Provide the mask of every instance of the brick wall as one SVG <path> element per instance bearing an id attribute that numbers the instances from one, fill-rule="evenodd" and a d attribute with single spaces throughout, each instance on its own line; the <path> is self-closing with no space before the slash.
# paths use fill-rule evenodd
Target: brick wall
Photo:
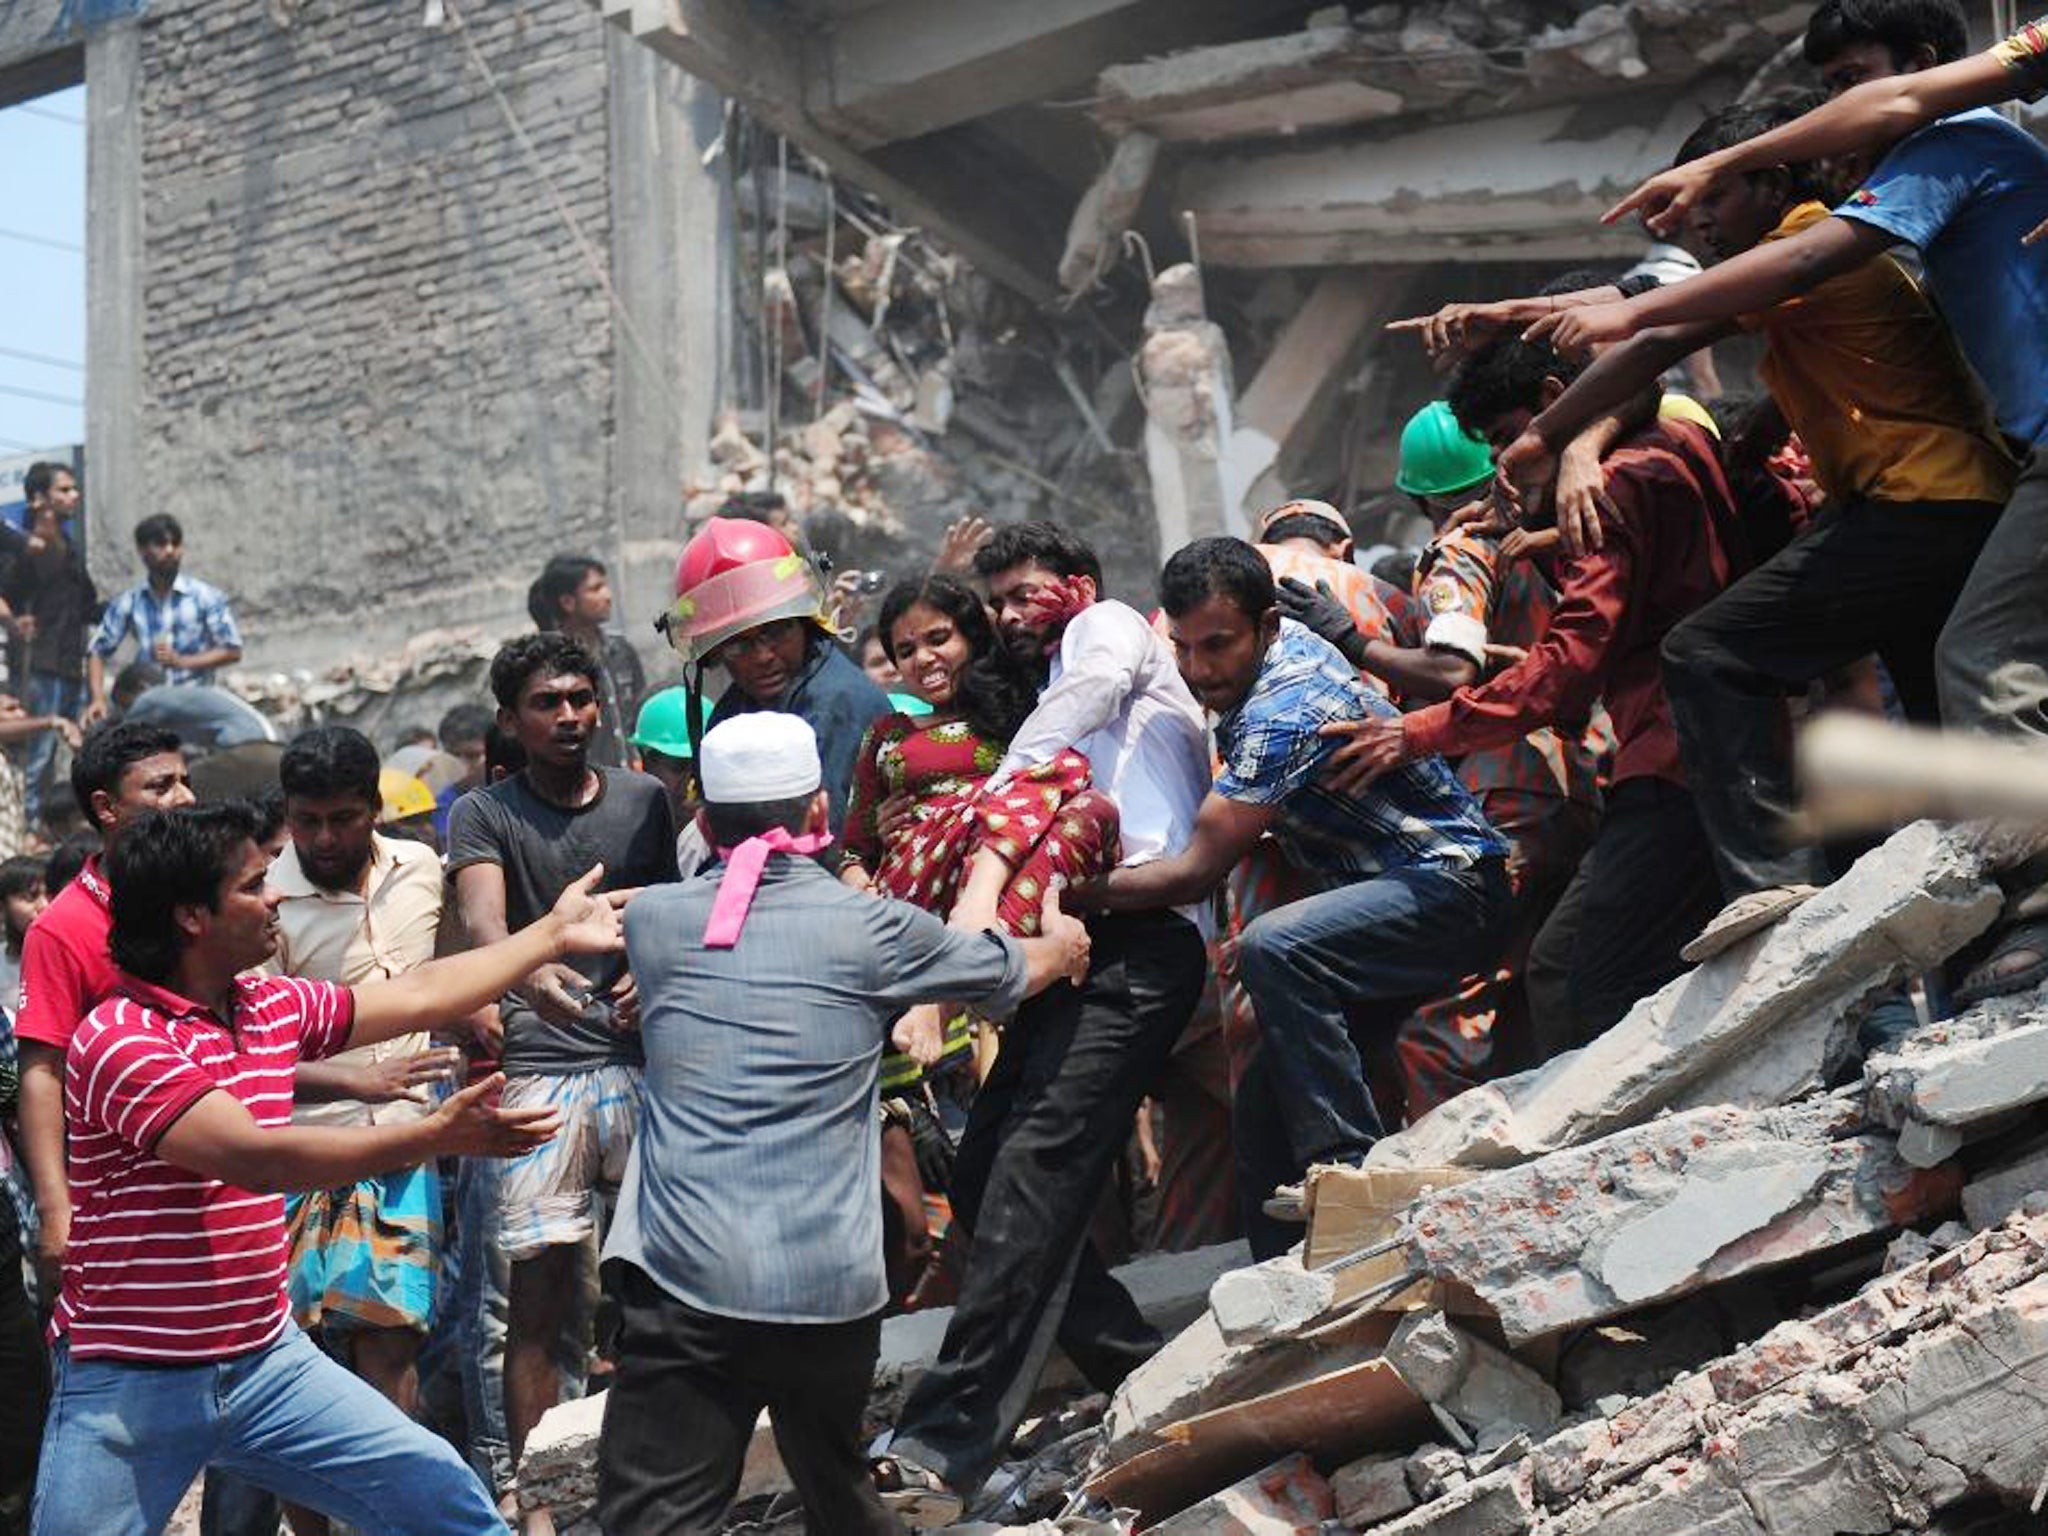
<path id="1" fill-rule="evenodd" d="M 146 506 L 111 509 L 121 527 L 148 511 L 172 511 L 187 526 L 189 567 L 233 594 L 257 665 L 293 665 L 392 649 L 415 630 L 453 623 L 522 623 L 524 586 L 546 555 L 567 545 L 614 553 L 618 534 L 607 478 L 614 338 L 603 293 L 452 29 L 424 27 L 420 0 L 155 0 L 142 39 Z M 468 28 L 597 251 L 609 241 L 605 31 L 596 9 L 562 0 L 464 0 Z M 103 576 L 133 580 L 130 552 L 111 539 L 102 545 Z"/>

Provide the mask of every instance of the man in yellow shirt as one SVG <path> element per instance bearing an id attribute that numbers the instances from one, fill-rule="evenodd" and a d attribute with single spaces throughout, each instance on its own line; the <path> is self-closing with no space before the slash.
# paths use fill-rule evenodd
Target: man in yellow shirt
<path id="1" fill-rule="evenodd" d="M 1670 632 L 1663 647 L 1667 693 L 1725 894 L 1743 908 L 1772 913 L 1829 875 L 1818 848 L 1783 848 L 1776 814 L 1793 799 L 1784 696 L 1873 651 L 1882 658 L 1908 717 L 1937 720 L 1934 644 L 2017 476 L 2017 466 L 1992 423 L 1988 405 L 1947 326 L 1914 278 L 1888 256 L 1876 256 L 1757 314 L 1650 329 L 1607 351 L 1502 454 L 1501 472 L 1522 479 L 1594 416 L 1637 391 L 1679 356 L 1742 328 L 1758 332 L 1767 344 L 1762 377 L 1809 452 L 1828 505 L 1807 532 Z M 1692 210 L 1692 232 L 1723 259 L 1796 234 L 1828 215 L 1810 167 L 1779 166 L 1720 178 Z M 1682 164 L 1798 116 L 1803 103 L 1782 101 L 1729 108 L 1711 116 L 1679 151 Z M 1571 332 L 1570 309 L 1534 328 Z M 1714 931 L 1736 935 L 1742 928 L 1717 919 Z"/>

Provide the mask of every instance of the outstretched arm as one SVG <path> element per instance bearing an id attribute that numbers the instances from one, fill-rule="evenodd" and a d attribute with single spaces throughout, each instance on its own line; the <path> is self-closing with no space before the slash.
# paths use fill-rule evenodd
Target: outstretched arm
<path id="1" fill-rule="evenodd" d="M 1076 886 L 1070 894 L 1069 905 L 1115 911 L 1142 910 L 1183 905 L 1206 898 L 1218 888 L 1235 865 L 1277 818 L 1277 807 L 1242 803 L 1211 792 L 1202 803 L 1186 849 L 1176 856 L 1113 870 L 1108 876 Z"/>
<path id="2" fill-rule="evenodd" d="M 618 909 L 629 893 L 594 894 L 594 888 L 604 872 L 600 864 L 568 887 L 549 914 L 510 936 L 459 955 L 434 960 L 403 975 L 354 988 L 355 1016 L 348 1049 L 443 1025 L 494 1000 L 538 968 L 570 955 L 615 952 L 623 947 Z"/>
<path id="3" fill-rule="evenodd" d="M 1995 50 L 1926 70 L 1865 82 L 1792 121 L 1738 144 L 1667 170 L 1644 182 L 1602 217 L 1609 224 L 1631 213 L 1641 213 L 1651 231 L 1664 236 L 1676 229 L 1716 176 L 1809 162 L 1895 141 L 1913 130 L 1951 113 L 2017 98 L 2028 92 L 2027 77 L 2002 62 Z"/>
<path id="4" fill-rule="evenodd" d="M 1624 303 L 1589 306 L 1560 313 L 1534 323 L 1525 334 L 1530 340 L 1547 340 L 1564 351 L 1618 342 L 1651 328 L 1700 324 L 1732 325 L 1740 316 L 1764 311 L 1878 255 L 1895 242 L 1895 236 L 1858 220 L 1830 216 L 1794 235 L 1762 243 L 1683 282 L 1665 285 Z"/>

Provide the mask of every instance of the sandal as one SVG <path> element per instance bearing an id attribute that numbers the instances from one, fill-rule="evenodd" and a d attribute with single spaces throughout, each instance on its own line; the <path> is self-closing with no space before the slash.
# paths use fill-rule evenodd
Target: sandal
<path id="1" fill-rule="evenodd" d="M 2048 918 L 2034 918 L 2015 924 L 2001 933 L 1988 953 L 1969 972 L 1954 994 L 1958 1005 L 1967 1006 L 1993 998 L 2029 991 L 2048 980 Z M 2031 963 L 2006 969 L 2000 963 L 2023 954 L 2033 956 Z"/>
<path id="2" fill-rule="evenodd" d="M 1681 959 L 1690 964 L 1700 964 L 1732 948 L 1742 941 L 1776 924 L 1817 893 L 1819 887 L 1799 884 L 1773 887 L 1743 895 L 1731 902 L 1711 920 L 1704 930 L 1681 950 Z"/>
<path id="3" fill-rule="evenodd" d="M 957 1523 L 964 1511 L 965 1499 L 947 1485 L 938 1474 L 914 1462 L 903 1458 L 883 1457 L 870 1461 L 870 1472 L 883 1504 L 913 1530 L 935 1529 Z"/>

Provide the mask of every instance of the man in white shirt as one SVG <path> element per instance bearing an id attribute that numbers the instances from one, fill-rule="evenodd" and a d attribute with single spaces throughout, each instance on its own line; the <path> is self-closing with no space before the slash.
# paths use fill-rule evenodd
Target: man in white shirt
<path id="1" fill-rule="evenodd" d="M 373 830 L 380 809 L 378 752 L 364 736 L 348 727 L 326 726 L 304 732 L 289 744 L 279 764 L 289 841 L 271 868 L 270 882 L 279 892 L 277 949 L 267 968 L 284 975 L 357 986 L 406 974 L 434 957 L 444 905 L 440 857 L 425 843 L 383 837 Z M 440 1259 L 441 1201 L 437 1169 L 429 1164 L 370 1177 L 339 1189 L 294 1196 L 288 1207 L 290 1300 L 296 1319 L 408 1415 L 417 1411 L 419 1346 L 429 1325 Z M 395 1124 L 428 1116 L 427 1088 L 458 1068 L 460 1052 L 430 1049 L 430 1036 L 419 1032 L 300 1065 L 294 1079 L 295 1122 L 356 1126 Z"/>
<path id="2" fill-rule="evenodd" d="M 1089 922 L 1094 957 L 1084 987 L 1056 986 L 1023 1007 L 969 1116 L 950 1191 L 955 1212 L 974 1236 L 967 1272 L 939 1357 L 906 1402 L 888 1461 L 876 1468 L 884 1494 L 917 1524 L 938 1520 L 983 1482 L 1008 1444 L 1055 1340 L 1095 1387 L 1110 1391 L 1162 1342 L 1086 1240 L 1091 1217 L 1111 1165 L 1127 1142 L 1137 1105 L 1158 1077 L 1198 998 L 1204 980 L 1206 912 L 1192 907 L 1100 915 Z M 1001 528 L 976 555 L 1007 646 L 1048 680 L 994 780 L 1070 747 L 1089 757 L 1095 786 L 1118 803 L 1124 866 L 1170 857 L 1184 849 L 1210 782 L 1207 722 L 1166 647 L 1136 609 L 1103 597 L 1100 563 L 1088 545 L 1051 523 L 1035 522 Z"/>

